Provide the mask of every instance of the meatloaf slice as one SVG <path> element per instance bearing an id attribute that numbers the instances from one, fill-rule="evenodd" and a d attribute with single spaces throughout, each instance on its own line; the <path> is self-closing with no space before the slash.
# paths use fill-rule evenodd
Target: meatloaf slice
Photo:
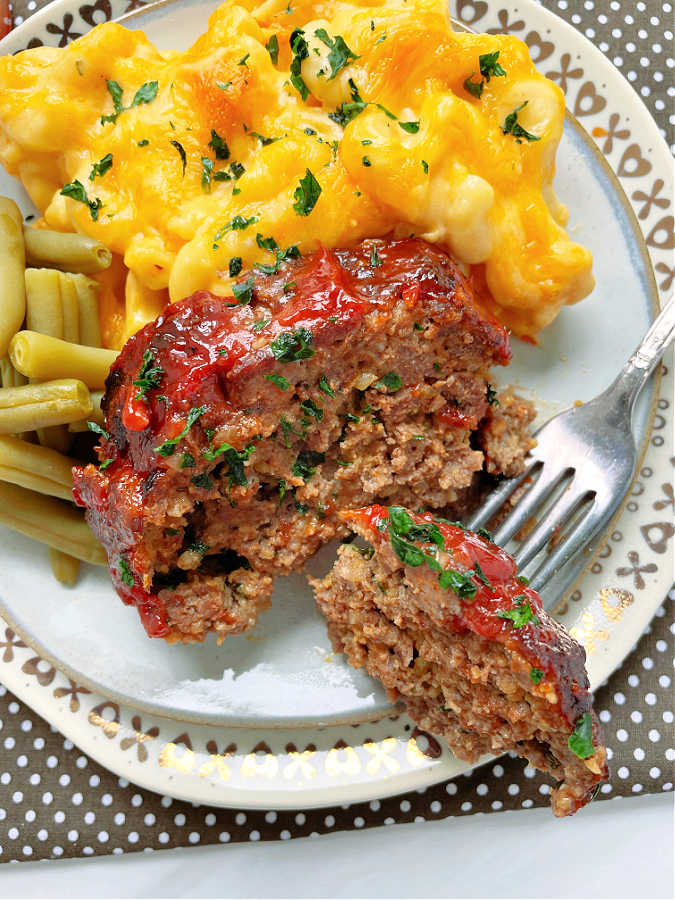
<path id="1" fill-rule="evenodd" d="M 328 631 L 336 651 L 345 653 L 350 663 L 381 681 L 392 700 L 403 700 L 411 717 L 425 729 L 444 737 L 457 756 L 473 764 L 484 754 L 513 750 L 559 781 L 551 797 L 555 816 L 571 815 L 591 799 L 598 784 L 609 777 L 599 723 L 592 709 L 583 648 L 543 610 L 539 595 L 517 577 L 514 560 L 489 540 L 430 514 L 415 515 L 400 507 L 374 506 L 342 514 L 343 520 L 367 542 L 365 547 L 343 544 L 333 569 L 323 580 L 313 580 L 318 606 L 328 620 Z"/>
<path id="2" fill-rule="evenodd" d="M 75 498 L 87 508 L 88 522 L 107 550 L 113 581 L 123 600 L 137 606 L 148 633 L 172 641 L 199 641 L 212 630 L 220 637 L 252 628 L 258 613 L 268 605 L 275 576 L 301 567 L 320 546 L 347 531 L 336 510 L 379 501 L 441 509 L 454 502 L 484 464 L 481 431 L 489 426 L 495 399 L 490 384 L 490 365 L 509 363 L 508 333 L 475 304 L 469 284 L 448 255 L 420 240 L 368 241 L 351 250 L 322 250 L 302 258 L 295 248 L 279 250 L 271 239 L 258 235 L 260 246 L 270 250 L 272 262 L 238 278 L 234 300 L 202 292 L 174 305 L 129 341 L 112 367 L 104 402 L 106 429 L 98 449 L 101 465 L 75 469 Z"/>

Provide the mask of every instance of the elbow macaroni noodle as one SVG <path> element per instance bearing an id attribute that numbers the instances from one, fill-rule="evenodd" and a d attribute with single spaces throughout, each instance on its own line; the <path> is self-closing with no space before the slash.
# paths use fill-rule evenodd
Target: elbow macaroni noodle
<path id="1" fill-rule="evenodd" d="M 63 49 L 40 47 L 0 60 L 0 162 L 23 181 L 50 229 L 84 233 L 123 257 L 128 273 L 126 316 L 118 316 L 116 343 L 153 317 L 168 299 L 176 301 L 199 289 L 230 293 L 229 259 L 241 256 L 244 268 L 271 260 L 255 236 L 273 237 L 281 248 L 297 243 L 303 253 L 324 246 L 350 245 L 366 237 L 415 233 L 445 248 L 475 272 L 491 310 L 518 334 L 531 336 L 553 319 L 563 304 L 577 302 L 593 288 L 590 253 L 570 240 L 564 229 L 566 212 L 553 193 L 554 163 L 564 119 L 564 98 L 559 88 L 536 72 L 524 43 L 512 36 L 453 33 L 442 0 L 331 0 L 272 0 L 227 2 L 212 15 L 207 32 L 185 53 L 158 51 L 143 34 L 111 23 L 101 25 Z M 308 169 L 321 187 L 320 197 L 306 216 L 293 208 Z M 505 74 L 482 79 L 478 57 L 496 53 Z M 300 27 L 307 51 L 293 54 L 289 42 Z M 61 194 L 64 185 L 79 182 L 85 195 Z M 467 78 L 483 86 L 480 97 L 465 87 Z M 121 90 L 116 101 L 106 83 L 116 82 Z M 328 117 L 341 107 L 342 125 Z M 523 133 L 507 126 L 512 115 Z M 94 168 L 111 154 L 109 168 Z"/>

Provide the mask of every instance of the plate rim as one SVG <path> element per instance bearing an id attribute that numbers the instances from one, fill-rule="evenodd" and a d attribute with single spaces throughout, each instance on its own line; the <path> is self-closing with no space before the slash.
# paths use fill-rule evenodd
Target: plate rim
<path id="1" fill-rule="evenodd" d="M 646 247 L 643 235 L 636 218 L 635 211 L 613 170 L 605 158 L 601 153 L 584 128 L 580 126 L 581 131 L 586 139 L 588 144 L 592 147 L 598 158 L 602 160 L 603 165 L 605 169 L 616 183 L 619 189 L 617 193 L 627 211 L 629 211 L 632 230 L 641 238 L 638 242 L 642 255 L 647 254 L 647 259 L 648 263 L 647 270 L 651 277 L 650 292 L 651 294 L 652 306 L 654 302 L 654 294 L 655 280 L 653 268 L 649 256 L 649 252 Z M 551 17 L 550 21 L 554 21 L 556 27 L 560 27 L 572 34 L 575 41 L 580 39 L 586 51 L 592 50 L 603 62 L 612 72 L 614 77 L 620 76 L 625 82 L 621 73 L 617 71 L 598 49 L 593 46 L 584 36 L 550 11 L 540 7 L 539 6 L 538 11 Z M 70 10 L 76 5 L 74 0 L 54 0 L 40 11 L 32 16 L 16 29 L 10 37 L 15 38 L 18 31 L 33 23 L 32 28 L 26 30 L 26 34 L 40 25 L 43 18 L 45 20 L 57 10 Z M 353 802 L 357 799 L 372 799 L 377 796 L 381 796 L 392 791 L 386 787 L 388 780 L 378 779 L 380 780 L 368 784 L 368 789 L 359 793 L 359 785 L 353 785 L 359 796 L 349 798 L 349 802 Z M 637 95 L 633 95 L 633 106 L 637 100 L 638 106 L 646 113 L 651 124 L 651 130 L 663 145 L 662 149 L 667 149 L 665 143 L 657 131 L 655 123 Z M 248 798 L 242 801 L 243 795 L 224 804 L 225 805 L 235 805 L 245 808 L 264 808 L 269 804 L 270 800 L 266 799 L 265 802 L 250 807 Z M 420 779 L 420 783 L 425 784 L 429 784 L 447 777 L 442 774 L 435 774 L 434 778 L 429 778 L 429 770 L 419 770 Z M 139 14 L 155 9 L 155 5 L 149 5 L 148 7 L 133 11 L 122 18 L 132 18 Z M 293 794 L 294 800 L 301 798 L 302 805 L 307 807 L 313 804 L 307 801 L 307 791 L 300 794 L 296 793 Z M 346 786 L 342 785 L 341 792 L 336 792 L 335 801 L 338 802 L 344 798 L 346 794 L 352 792 L 346 790 Z M 651 604 L 647 604 L 651 611 L 648 613 L 648 617 L 646 621 L 649 621 L 658 607 L 663 601 L 660 597 L 655 607 L 651 610 Z M 652 393 L 652 407 L 658 402 L 658 385 L 655 385 Z M 643 451 L 643 456 L 649 447 L 650 427 L 645 436 Z M 152 713 L 152 714 L 167 721 L 176 721 L 167 716 L 166 712 L 158 713 Z M 396 790 L 408 790 L 419 785 L 417 783 L 411 786 L 405 785 L 401 787 L 397 780 L 397 785 Z M 164 0 L 156 6 L 171 6 L 178 0 Z M 172 793 L 173 796 L 180 796 L 186 799 L 193 799 L 193 794 L 189 793 L 185 794 Z M 628 500 L 627 496 L 624 503 L 617 514 L 614 521 L 620 518 L 623 513 L 625 504 Z M 0 53 L 3 52 L 8 42 L 7 37 L 0 44 Z M 532 0 L 527 0 L 528 7 L 535 7 L 538 5 Z M 325 798 L 313 805 L 323 805 L 330 801 Z M 650 412 L 648 421 L 651 427 L 653 419 L 653 408 Z M 155 790 L 166 790 L 166 784 L 159 788 L 148 785 Z M 506 0 L 506 4 L 512 8 L 514 7 L 513 0 Z M 103 761 L 102 764 L 109 768 L 116 769 L 107 762 Z M 123 701 L 125 705 L 134 708 L 125 698 Z M 274 796 L 273 792 L 267 792 L 266 797 L 270 798 Z M 140 784 L 144 783 L 135 776 L 134 781 Z M 304 730 L 309 730 L 315 725 L 305 726 Z M 184 715 L 179 721 L 189 721 Z M 382 792 L 376 787 L 378 784 L 383 786 Z M 625 655 L 624 653 L 621 660 L 616 666 L 620 665 Z M 210 798 L 207 802 L 214 803 L 214 799 Z M 264 725 L 265 730 L 269 730 L 270 726 Z M 95 755 L 92 750 L 87 749 L 94 757 Z M 59 720 L 59 728 L 63 729 L 62 724 Z M 109 692 L 106 688 L 105 696 L 108 696 Z M 225 726 L 230 728 L 237 727 L 232 725 Z M 641 598 L 643 605 L 646 598 Z M 582 578 L 585 576 L 585 572 L 579 577 Z M 251 726 L 240 726 L 245 729 Z M 20 696 L 20 691 L 14 691 Z M 282 728 L 288 728 L 285 724 Z M 74 742 L 78 743 L 77 738 Z M 656 295 L 658 298 L 658 289 Z M 644 612 L 642 618 L 646 615 Z"/>

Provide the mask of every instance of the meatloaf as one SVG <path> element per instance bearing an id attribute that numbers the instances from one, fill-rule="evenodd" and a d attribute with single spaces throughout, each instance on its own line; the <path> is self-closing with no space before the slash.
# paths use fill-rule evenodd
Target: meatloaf
<path id="1" fill-rule="evenodd" d="M 275 576 L 297 569 L 323 544 L 348 530 L 336 511 L 380 501 L 441 510 L 455 502 L 484 464 L 496 401 L 489 367 L 510 362 L 509 339 L 503 327 L 480 309 L 464 276 L 444 252 L 420 240 L 367 241 L 353 249 L 319 251 L 301 258 L 295 246 L 281 251 L 273 240 L 258 233 L 258 244 L 270 252 L 270 263 L 238 277 L 232 298 L 200 292 L 178 303 L 128 341 L 111 370 L 104 399 L 105 425 L 98 448 L 100 465 L 74 469 L 75 500 L 87 508 L 87 520 L 107 550 L 113 582 L 125 602 L 136 605 L 149 635 L 173 641 L 201 641 L 211 631 L 222 637 L 252 628 L 259 612 L 268 606 Z M 520 458 L 509 452 L 509 467 L 517 467 L 530 444 L 526 418 L 511 420 L 502 437 Z"/>
<path id="2" fill-rule="evenodd" d="M 513 559 L 490 541 L 488 533 L 475 534 L 430 514 L 414 514 L 401 507 L 373 506 L 341 514 L 344 521 L 367 542 L 365 546 L 343 545 L 333 569 L 323 580 L 313 580 L 318 606 L 327 619 L 329 634 L 336 651 L 345 653 L 352 666 L 364 669 L 384 684 L 392 700 L 403 700 L 412 719 L 429 732 L 443 736 L 457 756 L 473 764 L 484 754 L 514 751 L 558 780 L 551 799 L 555 816 L 571 815 L 591 799 L 600 782 L 608 778 L 607 756 L 590 695 L 583 648 L 543 610 L 540 598 L 517 573 Z"/>

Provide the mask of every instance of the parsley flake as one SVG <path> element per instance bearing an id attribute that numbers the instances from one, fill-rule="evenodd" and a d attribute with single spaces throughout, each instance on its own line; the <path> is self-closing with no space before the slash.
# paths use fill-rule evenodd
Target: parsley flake
<path id="1" fill-rule="evenodd" d="M 301 478 L 306 482 L 310 480 L 315 473 L 317 465 L 322 464 L 325 460 L 325 454 L 320 452 L 307 449 L 300 452 L 292 467 L 292 472 L 294 476 Z"/>
<path id="2" fill-rule="evenodd" d="M 314 32 L 315 36 L 331 50 L 327 58 L 332 70 L 327 80 L 333 80 L 340 71 L 348 66 L 350 62 L 358 59 L 358 57 L 346 44 L 342 36 L 337 35 L 333 40 L 325 29 L 321 28 Z"/>
<path id="3" fill-rule="evenodd" d="M 315 354 L 315 350 L 310 346 L 313 340 L 313 336 L 310 330 L 300 327 L 292 332 L 282 332 L 270 343 L 270 348 L 275 358 L 281 362 L 287 363 L 310 358 Z"/>
<path id="4" fill-rule="evenodd" d="M 314 208 L 322 191 L 321 187 L 311 171 L 307 167 L 305 176 L 300 181 L 293 194 L 294 199 L 293 208 L 297 215 L 302 216 L 308 216 Z"/>
<path id="5" fill-rule="evenodd" d="M 164 373 L 163 369 L 155 363 L 156 361 L 151 351 L 146 349 L 143 355 L 143 361 L 137 379 L 131 382 L 133 385 L 138 387 L 140 391 L 136 394 L 135 401 L 145 397 L 148 391 L 156 389 L 160 386 L 161 380 Z"/>
<path id="6" fill-rule="evenodd" d="M 513 112 L 506 117 L 502 130 L 504 134 L 512 134 L 516 139 L 516 143 L 522 143 L 522 138 L 529 142 L 540 141 L 540 137 L 532 134 L 524 129 L 518 121 L 518 113 L 528 105 L 529 101 L 524 101 L 521 105 L 516 108 Z"/>
<path id="7" fill-rule="evenodd" d="M 279 387 L 282 391 L 286 391 L 290 385 L 289 381 L 283 376 L 274 373 L 263 376 L 267 380 Z"/>
<path id="8" fill-rule="evenodd" d="M 92 169 L 89 176 L 89 180 L 93 182 L 96 177 L 102 177 L 109 171 L 113 164 L 113 157 L 112 153 L 107 153 L 100 161 L 93 164 Z"/>
<path id="9" fill-rule="evenodd" d="M 406 132 L 411 134 L 415 134 L 419 132 L 420 126 L 420 121 L 413 121 L 405 122 L 399 121 L 399 127 Z"/>
<path id="10" fill-rule="evenodd" d="M 511 621 L 513 628 L 517 629 L 523 627 L 528 624 L 536 625 L 540 625 L 540 621 L 533 611 L 531 606 L 525 595 L 520 595 L 515 598 L 516 602 L 516 606 L 510 610 L 497 612 L 497 617 Z"/>
<path id="11" fill-rule="evenodd" d="M 120 580 L 126 587 L 134 587 L 135 579 L 128 562 L 124 557 L 120 557 L 118 561 L 118 569 Z"/>
<path id="12" fill-rule="evenodd" d="M 211 131 L 211 139 L 208 145 L 214 152 L 217 160 L 226 160 L 230 158 L 230 151 L 226 141 L 213 128 Z"/>
<path id="13" fill-rule="evenodd" d="M 295 29 L 292 33 L 289 40 L 291 51 L 293 55 L 290 67 L 290 82 L 300 95 L 305 102 L 310 92 L 301 75 L 301 69 L 302 61 L 309 56 L 308 44 L 304 37 L 304 31 L 301 29 Z"/>
<path id="14" fill-rule="evenodd" d="M 370 266 L 375 267 L 380 267 L 383 263 L 377 252 L 377 248 L 374 243 L 371 247 L 370 261 L 369 259 Z"/>
<path id="15" fill-rule="evenodd" d="M 175 452 L 176 446 L 188 433 L 190 429 L 206 410 L 205 405 L 197 408 L 191 408 L 188 414 L 186 424 L 183 430 L 174 438 L 165 440 L 160 446 L 154 448 L 154 452 L 164 457 L 172 456 Z"/>
<path id="16" fill-rule="evenodd" d="M 335 398 L 335 392 L 330 386 L 325 375 L 322 375 L 318 383 L 318 387 L 320 391 L 326 395 L 331 398 Z"/>
<path id="17" fill-rule="evenodd" d="M 276 66 L 278 62 L 279 49 L 278 38 L 276 34 L 271 36 L 265 44 L 265 48 L 268 52 L 270 56 L 272 63 Z"/>
<path id="18" fill-rule="evenodd" d="M 229 276 L 233 278 L 240 274 L 243 266 L 243 262 L 241 257 L 234 257 L 229 260 L 228 268 Z"/>
<path id="19" fill-rule="evenodd" d="M 533 667 L 530 671 L 530 679 L 533 684 L 537 685 L 541 682 L 544 677 L 543 671 L 539 668 Z"/>
<path id="20" fill-rule="evenodd" d="M 94 421 L 88 421 L 87 426 L 90 431 L 100 436 L 105 440 L 109 441 L 110 437 L 109 433 Z"/>
<path id="21" fill-rule="evenodd" d="M 103 205 L 101 199 L 90 200 L 83 185 L 78 179 L 65 185 L 60 192 L 61 195 L 82 203 L 88 206 L 90 211 L 90 215 L 93 221 L 97 221 L 99 216 L 99 212 Z"/>
<path id="22" fill-rule="evenodd" d="M 186 152 L 183 146 L 177 140 L 170 140 L 170 144 L 175 147 L 179 154 L 182 164 L 182 175 L 184 178 L 187 164 L 187 157 Z"/>
<path id="23" fill-rule="evenodd" d="M 394 372 L 388 372 L 375 382 L 375 387 L 391 393 L 398 391 L 402 385 L 402 380 L 398 374 Z"/>
<path id="24" fill-rule="evenodd" d="M 568 740 L 568 745 L 571 751 L 581 759 L 586 759 L 594 754 L 593 739 L 592 718 L 590 712 L 585 712 L 577 720 L 575 724 L 574 729 Z"/>
<path id="25" fill-rule="evenodd" d="M 252 296 L 252 291 L 255 284 L 255 278 L 252 276 L 243 282 L 234 284 L 232 287 L 233 295 L 238 304 L 243 305 L 247 305 L 251 302 Z"/>

